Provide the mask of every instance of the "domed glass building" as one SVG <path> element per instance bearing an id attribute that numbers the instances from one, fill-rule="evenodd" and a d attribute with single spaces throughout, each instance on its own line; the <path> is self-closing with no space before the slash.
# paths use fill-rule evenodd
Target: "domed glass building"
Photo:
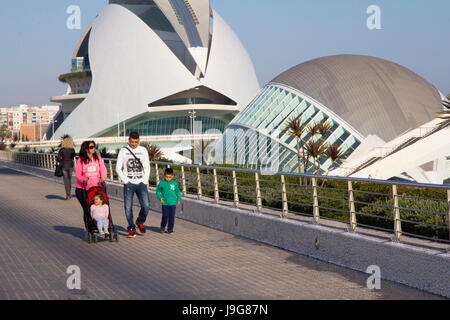
<path id="1" fill-rule="evenodd" d="M 358 152 L 360 145 L 370 137 L 387 142 L 434 119 L 441 108 L 441 95 L 435 87 L 413 72 L 395 63 L 374 57 L 357 55 L 337 55 L 315 59 L 296 66 L 282 73 L 265 86 L 256 97 L 230 124 L 214 151 L 214 160 L 219 163 L 239 164 L 246 167 L 287 172 L 298 172 L 297 140 L 285 130 L 288 119 L 301 119 L 302 123 L 312 125 L 325 121 L 332 126 L 323 138 L 328 145 L 334 145 L 339 147 L 345 159 Z M 328 157 L 324 157 L 320 160 L 321 173 L 327 172 L 337 165 Z M 306 130 L 301 138 L 301 144 L 306 145 L 313 137 Z M 307 164 L 306 172 L 312 172 L 312 161 Z"/>

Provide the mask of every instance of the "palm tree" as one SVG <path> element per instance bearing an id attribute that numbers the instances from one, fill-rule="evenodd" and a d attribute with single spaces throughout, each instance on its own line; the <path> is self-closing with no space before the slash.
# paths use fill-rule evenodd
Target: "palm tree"
<path id="1" fill-rule="evenodd" d="M 322 137 L 323 138 L 329 131 L 332 127 L 332 123 L 328 121 L 322 121 L 317 125 L 317 129 L 320 134 Z"/>
<path id="2" fill-rule="evenodd" d="M 437 117 L 444 120 L 442 123 L 446 123 L 446 122 L 450 121 L 450 93 L 447 98 L 447 100 L 443 100 L 442 103 L 444 110 L 438 113 L 439 114 L 442 116 Z"/>
<path id="3" fill-rule="evenodd" d="M 160 148 L 161 147 L 159 147 L 155 145 L 151 145 L 147 143 L 143 143 L 142 146 L 147 149 L 149 156 L 149 160 L 152 162 L 160 160 L 163 156 L 163 154 Z"/>
<path id="4" fill-rule="evenodd" d="M 102 147 L 104 148 L 99 149 L 100 156 L 104 159 L 110 159 L 115 157 L 116 155 L 112 153 L 108 152 L 106 147 Z"/>
<path id="5" fill-rule="evenodd" d="M 332 170 L 335 163 L 340 161 L 349 153 L 347 152 L 342 152 L 342 148 L 339 146 L 335 144 L 331 145 L 329 145 L 326 151 L 327 156 L 331 159 L 332 163 L 325 174 L 326 175 L 328 175 L 331 170 Z M 322 188 L 326 180 L 324 179 L 322 183 Z"/>
<path id="6" fill-rule="evenodd" d="M 326 153 L 328 147 L 326 143 L 321 139 L 316 141 L 312 140 L 311 140 L 306 144 L 305 148 L 307 152 L 308 156 L 313 158 L 313 172 L 316 171 L 317 175 L 320 171 L 320 164 L 321 166 L 320 160 L 322 156 Z M 316 166 L 316 162 L 318 158 L 317 168 Z"/>
<path id="7" fill-rule="evenodd" d="M 306 129 L 309 134 L 311 134 L 312 138 L 314 138 L 316 136 L 320 135 L 319 126 L 320 128 L 320 123 L 313 123 L 312 125 L 308 124 Z"/>
<path id="8" fill-rule="evenodd" d="M 306 168 L 306 157 L 302 139 L 301 138 L 306 128 L 306 124 L 302 124 L 301 117 L 297 118 L 293 117 L 285 124 L 285 128 L 281 131 L 284 133 L 287 132 L 290 136 L 296 139 L 297 152 L 299 173 L 305 172 Z M 303 171 L 302 168 L 302 159 L 301 150 L 303 154 Z M 302 177 L 299 178 L 299 183 L 302 184 Z"/>
<path id="9" fill-rule="evenodd" d="M 148 150 L 149 160 L 151 162 L 159 161 L 163 157 L 163 153 L 159 147 L 155 145 L 151 145 L 148 143 L 144 143 L 140 145 Z M 151 173 L 151 163 L 150 165 L 150 175 Z"/>

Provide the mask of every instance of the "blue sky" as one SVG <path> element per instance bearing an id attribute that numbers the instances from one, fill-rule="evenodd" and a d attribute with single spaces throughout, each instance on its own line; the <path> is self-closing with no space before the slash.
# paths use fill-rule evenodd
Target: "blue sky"
<path id="1" fill-rule="evenodd" d="M 261 86 L 285 70 L 304 61 L 323 56 L 346 53 L 376 56 L 401 64 L 422 76 L 446 95 L 450 92 L 450 1 L 444 0 L 289 0 L 211 0 L 213 7 L 225 19 L 241 40 L 252 58 Z M 58 75 L 69 71 L 71 57 L 76 45 L 90 22 L 107 4 L 108 0 L 2 0 L 0 15 L 0 38 L 2 42 L 0 53 L 0 105 L 16 105 L 22 103 L 33 105 L 48 104 L 51 96 L 64 93 L 66 87 L 57 80 Z M 82 15 L 81 31 L 66 29 L 67 7 L 74 4 L 80 6 Z M 381 10 L 381 30 L 370 30 L 366 27 L 367 9 L 371 5 L 378 5 Z"/>

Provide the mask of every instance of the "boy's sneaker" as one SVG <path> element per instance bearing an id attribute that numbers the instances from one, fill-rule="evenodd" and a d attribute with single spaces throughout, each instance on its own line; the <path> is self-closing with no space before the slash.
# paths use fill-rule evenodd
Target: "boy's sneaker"
<path id="1" fill-rule="evenodd" d="M 164 228 L 162 228 L 160 229 L 161 233 L 165 233 L 166 229 Z"/>
<path id="2" fill-rule="evenodd" d="M 172 231 L 167 231 L 168 234 L 170 234 L 174 233 L 173 229 Z"/>
<path id="3" fill-rule="evenodd" d="M 129 230 L 128 234 L 128 238 L 134 238 L 136 237 L 136 233 L 135 230 L 131 229 L 132 230 Z"/>
<path id="4" fill-rule="evenodd" d="M 141 235 L 145 235 L 146 234 L 146 230 L 144 224 L 137 224 L 138 230 L 138 231 Z"/>

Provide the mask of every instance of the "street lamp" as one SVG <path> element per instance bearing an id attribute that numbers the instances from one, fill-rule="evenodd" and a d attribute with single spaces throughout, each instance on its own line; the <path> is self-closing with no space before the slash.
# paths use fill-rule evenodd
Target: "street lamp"
<path id="1" fill-rule="evenodd" d="M 193 110 L 188 112 L 191 120 L 191 144 L 192 148 L 191 153 L 192 164 L 194 164 L 194 151 L 195 147 L 194 138 L 194 125 L 196 117 L 197 112 L 193 109 Z"/>
<path id="2" fill-rule="evenodd" d="M 117 121 L 118 119 L 117 126 L 118 130 L 117 137 L 120 138 L 120 117 L 124 116 L 123 115 L 122 113 L 122 115 L 118 113 L 117 114 Z M 124 138 L 126 135 L 126 122 L 124 119 L 123 123 L 124 131 Z"/>
<path id="3" fill-rule="evenodd" d="M 54 141 L 54 132 L 55 134 L 54 127 L 54 123 L 57 122 L 58 122 L 58 120 L 52 119 L 52 133 L 53 131 L 52 137 L 52 141 Z"/>

